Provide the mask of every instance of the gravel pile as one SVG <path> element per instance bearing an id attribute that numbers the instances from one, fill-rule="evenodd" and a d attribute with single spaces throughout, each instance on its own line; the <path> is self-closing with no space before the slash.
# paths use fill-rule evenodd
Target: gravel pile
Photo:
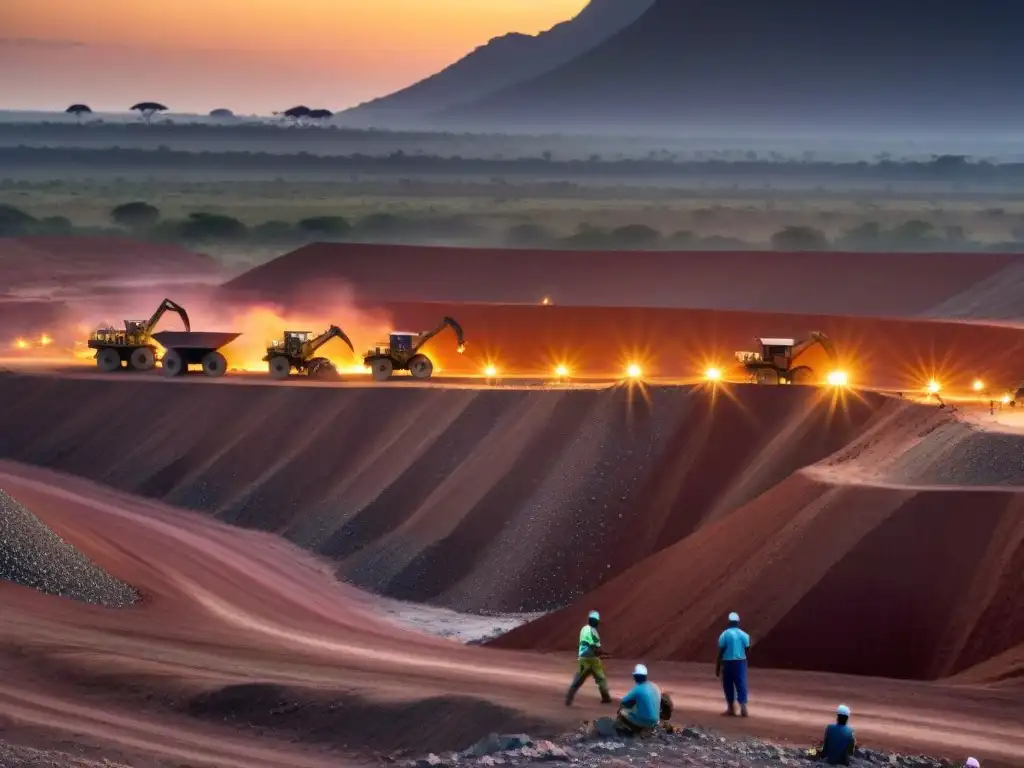
<path id="1" fill-rule="evenodd" d="M 518 768 L 537 768 L 561 763 L 590 768 L 628 768 L 644 766 L 709 766 L 737 768 L 760 766 L 824 766 L 809 754 L 810 745 L 800 748 L 768 744 L 755 739 L 747 740 L 730 739 L 702 729 L 665 724 L 652 735 L 642 738 L 623 738 L 615 735 L 611 719 L 605 718 L 555 741 L 535 740 L 524 734 L 500 736 L 493 734 L 463 752 L 440 755 L 433 754 L 405 763 L 410 768 L 443 768 L 495 766 L 514 766 Z M 887 753 L 860 748 L 851 763 L 854 768 L 885 766 L 892 768 L 949 768 L 954 764 L 943 759 Z"/>
<path id="2" fill-rule="evenodd" d="M 94 760 L 57 751 L 49 750 L 42 750 L 0 742 L 0 766 L 6 768 L 129 768 L 129 766 L 114 762 L 107 759 Z"/>
<path id="3" fill-rule="evenodd" d="M 132 587 L 110 576 L 52 531 L 33 514 L 0 488 L 0 578 L 50 594 L 108 607 L 124 607 L 136 601 L 139 596 Z"/>
<path id="4" fill-rule="evenodd" d="M 1024 436 L 975 430 L 958 423 L 950 423 L 939 428 L 892 463 L 887 472 L 888 476 L 899 481 L 924 485 L 997 486 L 1017 487 L 1024 486 Z"/>

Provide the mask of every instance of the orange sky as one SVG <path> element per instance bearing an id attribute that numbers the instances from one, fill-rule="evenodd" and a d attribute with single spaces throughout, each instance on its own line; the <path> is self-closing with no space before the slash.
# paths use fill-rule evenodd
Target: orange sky
<path id="1" fill-rule="evenodd" d="M 535 33 L 577 13 L 588 0 L 0 0 L 0 71 L 18 71 L 18 78 L 0 78 L 0 109 L 63 109 L 69 101 L 86 100 L 96 109 L 117 109 L 146 98 L 165 102 L 175 111 L 202 111 L 226 105 L 240 112 L 268 112 L 299 101 L 337 110 L 411 82 L 438 69 L 492 37 L 510 31 Z"/>

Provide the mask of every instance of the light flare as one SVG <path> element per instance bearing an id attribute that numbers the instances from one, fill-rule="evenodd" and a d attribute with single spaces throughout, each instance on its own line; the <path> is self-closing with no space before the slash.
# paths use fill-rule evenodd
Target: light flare
<path id="1" fill-rule="evenodd" d="M 941 390 L 941 385 L 936 379 L 932 379 L 928 381 L 926 387 L 926 391 L 930 394 L 938 394 Z"/>
<path id="2" fill-rule="evenodd" d="M 643 373 L 642 369 L 640 365 L 634 362 L 627 365 L 626 369 L 626 373 L 627 377 L 633 379 L 637 379 L 641 377 Z"/>
<path id="3" fill-rule="evenodd" d="M 985 389 L 985 385 L 983 381 L 979 379 L 975 379 L 973 382 L 972 387 L 975 392 L 981 392 Z"/>
<path id="4" fill-rule="evenodd" d="M 484 367 L 484 373 L 487 378 L 493 378 L 498 375 L 498 370 L 496 366 L 491 364 Z"/>
<path id="5" fill-rule="evenodd" d="M 569 376 L 570 372 L 567 366 L 563 364 L 559 364 L 561 365 L 556 366 L 554 373 L 557 378 L 565 378 Z"/>
<path id="6" fill-rule="evenodd" d="M 849 379 L 848 375 L 845 371 L 837 370 L 829 373 L 827 377 L 827 381 L 830 386 L 837 387 L 844 387 L 848 385 Z"/>
<path id="7" fill-rule="evenodd" d="M 714 365 L 705 370 L 705 377 L 708 381 L 717 382 L 722 379 L 722 370 Z"/>

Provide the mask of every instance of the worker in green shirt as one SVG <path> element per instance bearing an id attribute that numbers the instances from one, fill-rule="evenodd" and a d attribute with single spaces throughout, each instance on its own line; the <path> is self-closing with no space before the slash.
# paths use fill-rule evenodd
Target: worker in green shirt
<path id="1" fill-rule="evenodd" d="M 591 611 L 588 618 L 588 623 L 581 629 L 578 648 L 578 667 L 577 672 L 567 693 L 565 701 L 566 706 L 571 706 L 575 695 L 582 686 L 589 676 L 593 676 L 600 692 L 602 703 L 612 703 L 612 699 L 608 690 L 606 677 L 601 659 L 604 655 L 598 630 L 601 615 L 596 611 Z"/>

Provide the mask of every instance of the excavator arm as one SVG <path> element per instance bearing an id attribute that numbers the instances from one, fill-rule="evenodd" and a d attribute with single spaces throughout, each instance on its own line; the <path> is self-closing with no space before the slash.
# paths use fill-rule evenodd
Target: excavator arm
<path id="1" fill-rule="evenodd" d="M 438 326 L 432 330 L 421 334 L 412 351 L 413 355 L 428 342 L 428 341 L 441 332 L 447 327 L 451 327 L 457 338 L 458 344 L 457 352 L 462 353 L 465 349 L 465 343 L 463 329 L 457 321 L 450 317 L 445 316 Z"/>
<path id="2" fill-rule="evenodd" d="M 151 317 L 147 322 L 142 331 L 145 337 L 149 337 L 158 322 L 167 311 L 172 311 L 178 314 L 184 325 L 186 332 L 191 332 L 190 321 L 186 311 L 182 306 L 167 298 L 165 298 Z"/>
<path id="3" fill-rule="evenodd" d="M 837 355 L 834 347 L 829 337 L 823 333 L 816 331 L 812 331 L 807 339 L 794 346 L 791 353 L 791 359 L 795 359 L 799 355 L 816 344 L 820 344 L 830 358 L 833 362 L 837 361 Z"/>
<path id="4" fill-rule="evenodd" d="M 320 347 L 333 338 L 339 338 L 347 345 L 354 354 L 354 346 L 350 339 L 340 327 L 332 325 L 328 330 L 306 343 L 303 348 L 302 355 L 303 359 L 308 359 L 312 357 Z"/>

